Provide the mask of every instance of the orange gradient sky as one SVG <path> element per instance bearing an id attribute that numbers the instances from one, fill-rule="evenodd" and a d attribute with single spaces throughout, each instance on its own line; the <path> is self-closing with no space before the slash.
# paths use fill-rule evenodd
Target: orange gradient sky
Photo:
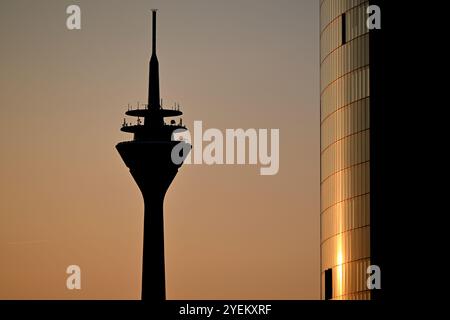
<path id="1" fill-rule="evenodd" d="M 183 122 L 191 129 L 195 120 L 202 120 L 204 128 L 280 128 L 280 170 L 276 176 L 261 176 L 257 165 L 186 165 L 181 168 L 165 198 L 165 219 L 167 299 L 319 299 L 319 45 L 318 0 L 239 0 L 140 1 L 98 0 L 94 1 L 0 0 L 0 299 L 140 299 L 143 205 L 141 194 L 115 148 L 115 144 L 132 137 L 119 131 L 127 104 L 147 100 L 151 8 L 158 8 L 158 54 L 160 65 L 161 96 L 167 106 L 179 101 L 184 112 Z M 82 13 L 82 30 L 69 32 L 66 27 L 66 6 L 78 3 Z M 67 290 L 65 269 L 72 264 L 80 265 L 82 290 Z"/>

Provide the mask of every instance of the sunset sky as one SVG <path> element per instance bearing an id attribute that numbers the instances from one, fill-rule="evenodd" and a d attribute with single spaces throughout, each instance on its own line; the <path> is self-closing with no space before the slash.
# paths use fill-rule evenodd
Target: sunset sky
<path id="1" fill-rule="evenodd" d="M 116 143 L 133 138 L 119 131 L 128 105 L 146 101 L 151 40 L 151 8 L 158 8 L 158 49 L 161 95 L 167 107 L 178 101 L 184 113 L 182 122 L 192 129 L 194 120 L 202 120 L 204 128 L 280 129 L 280 169 L 276 176 L 260 176 L 259 165 L 184 165 L 167 192 L 165 203 L 166 273 L 167 299 L 319 299 L 320 250 L 319 165 L 319 0 L 313 0 L 129 0 L 62 1 L 58 0 L 0 0 L 0 299 L 140 299 L 143 201 L 139 190 L 115 148 Z M 70 31 L 66 28 L 66 7 L 72 4 L 80 5 L 82 29 Z M 66 267 L 73 264 L 81 267 L 81 290 L 67 290 L 66 285 Z"/>

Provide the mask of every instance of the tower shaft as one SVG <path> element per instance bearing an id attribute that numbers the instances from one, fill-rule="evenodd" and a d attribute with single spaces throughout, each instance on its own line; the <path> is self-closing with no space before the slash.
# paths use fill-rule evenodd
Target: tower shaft
<path id="1" fill-rule="evenodd" d="M 166 298 L 165 267 L 164 228 L 163 207 L 164 197 L 160 194 L 154 195 L 148 194 L 144 199 L 144 227 L 143 250 L 144 253 L 142 267 L 143 266 L 141 300 L 164 301 Z"/>

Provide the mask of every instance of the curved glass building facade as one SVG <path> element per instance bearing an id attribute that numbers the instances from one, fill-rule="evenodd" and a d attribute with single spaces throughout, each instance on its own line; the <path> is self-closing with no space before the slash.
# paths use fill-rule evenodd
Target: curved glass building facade
<path id="1" fill-rule="evenodd" d="M 371 263 L 370 236 L 371 229 L 370 221 L 370 104 L 369 31 L 366 26 L 368 1 L 358 0 L 320 0 L 320 26 L 321 124 L 321 299 L 371 299 L 371 294 L 366 285 L 367 277 L 366 270 Z"/>

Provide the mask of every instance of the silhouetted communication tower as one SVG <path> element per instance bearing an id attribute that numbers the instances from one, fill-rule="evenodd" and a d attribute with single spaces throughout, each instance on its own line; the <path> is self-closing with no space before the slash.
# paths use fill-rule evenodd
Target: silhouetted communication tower
<path id="1" fill-rule="evenodd" d="M 142 286 L 142 299 L 146 300 L 159 301 L 165 300 L 164 226 L 163 211 L 163 203 L 166 192 L 177 173 L 178 169 L 183 163 L 173 162 L 171 156 L 173 148 L 181 144 L 180 158 L 184 160 L 192 146 L 182 141 L 172 141 L 172 135 L 175 130 L 187 130 L 182 124 L 166 124 L 163 118 L 183 115 L 181 111 L 175 110 L 163 109 L 160 103 L 159 74 L 159 65 L 156 53 L 156 10 L 152 10 L 152 19 L 153 23 L 152 34 L 152 53 L 149 66 L 149 79 L 148 106 L 143 109 L 128 110 L 125 114 L 133 117 L 144 118 L 143 124 L 139 121 L 136 125 L 128 124 L 124 121 L 121 131 L 135 134 L 133 140 L 119 143 L 115 146 L 141 191 L 143 196 L 145 209 L 144 214 L 143 265 Z"/>

